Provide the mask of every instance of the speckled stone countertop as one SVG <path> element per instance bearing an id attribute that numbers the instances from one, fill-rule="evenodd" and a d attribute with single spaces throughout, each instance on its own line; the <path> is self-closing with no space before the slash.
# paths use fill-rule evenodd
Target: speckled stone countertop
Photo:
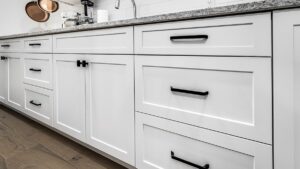
<path id="1" fill-rule="evenodd" d="M 212 17 L 232 15 L 239 14 L 253 13 L 258 12 L 264 12 L 283 9 L 296 8 L 300 8 L 300 0 L 266 0 L 264 1 L 256 2 L 240 4 L 235 5 L 212 8 L 202 9 L 182 12 L 159 15 L 147 17 L 143 17 L 139 18 L 115 21 L 85 25 L 78 26 L 66 28 L 58 29 L 47 30 L 38 32 L 34 32 L 4 36 L 0 36 L 0 40 L 16 38 L 21 38 L 34 36 L 45 35 L 57 34 L 62 33 L 83 31 L 100 29 L 127 26 L 147 24 L 165 22 L 185 20 L 192 19 Z"/>

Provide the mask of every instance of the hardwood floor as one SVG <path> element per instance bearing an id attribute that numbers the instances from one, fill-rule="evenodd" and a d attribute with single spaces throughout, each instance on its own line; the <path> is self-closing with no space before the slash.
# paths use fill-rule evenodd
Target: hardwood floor
<path id="1" fill-rule="evenodd" d="M 0 105 L 0 169 L 125 169 L 125 168 L 86 148 L 56 133 L 37 123 L 26 118 L 19 114 Z"/>

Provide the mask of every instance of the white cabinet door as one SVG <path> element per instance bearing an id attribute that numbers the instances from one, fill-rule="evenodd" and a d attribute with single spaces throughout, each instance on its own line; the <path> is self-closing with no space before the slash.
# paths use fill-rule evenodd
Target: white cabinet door
<path id="1" fill-rule="evenodd" d="M 280 169 L 284 168 L 293 169 L 300 169 L 300 93 L 300 18 L 300 10 L 298 10 L 282 11 L 275 12 L 274 17 L 274 98 L 274 144 L 275 148 L 274 150 L 275 156 L 274 155 L 275 169 Z"/>
<path id="2" fill-rule="evenodd" d="M 0 54 L 0 57 L 4 57 L 0 60 L 0 102 L 5 103 L 7 102 L 7 60 L 6 60 L 4 55 L 2 54 Z"/>
<path id="3" fill-rule="evenodd" d="M 73 137 L 82 141 L 85 139 L 85 114 L 86 110 L 85 105 L 86 97 L 86 78 L 86 68 L 77 67 L 77 60 L 80 60 L 80 56 L 68 55 L 54 55 L 55 84 L 55 94 L 54 123 L 54 127 L 67 134 Z"/>
<path id="4" fill-rule="evenodd" d="M 99 55 L 95 56 L 86 56 L 89 63 L 89 69 L 87 79 L 87 122 L 87 140 L 89 144 L 100 150 L 132 165 L 134 165 L 134 89 L 133 56 L 129 55 L 124 55 L 108 56 Z"/>
<path id="5" fill-rule="evenodd" d="M 8 77 L 8 85 L 7 83 L 8 89 L 8 105 L 18 110 L 22 111 L 23 109 L 24 102 L 23 85 L 23 73 L 22 62 L 22 58 L 21 54 L 17 54 L 16 53 L 12 54 L 6 54 L 5 58 L 6 57 L 8 57 L 7 62 L 8 69 L 7 67 L 8 73 L 7 71 Z"/>

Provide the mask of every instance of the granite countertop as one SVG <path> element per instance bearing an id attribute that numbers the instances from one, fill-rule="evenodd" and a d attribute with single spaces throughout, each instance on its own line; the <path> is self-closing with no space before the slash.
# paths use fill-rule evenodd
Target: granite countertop
<path id="1" fill-rule="evenodd" d="M 34 32 L 4 36 L 0 36 L 0 40 L 16 38 L 30 37 L 32 36 L 47 35 L 63 33 L 83 31 L 100 29 L 107 28 L 126 26 L 138 25 L 155 23 L 175 21 L 202 18 L 222 16 L 238 14 L 243 14 L 250 13 L 271 11 L 275 10 L 284 9 L 295 8 L 300 7 L 300 0 L 266 0 L 264 1 L 256 2 L 240 4 L 235 5 L 212 8 L 202 9 L 182 12 L 160 15 L 123 20 L 92 24 L 90 25 L 84 25 L 66 28 L 56 29 Z"/>

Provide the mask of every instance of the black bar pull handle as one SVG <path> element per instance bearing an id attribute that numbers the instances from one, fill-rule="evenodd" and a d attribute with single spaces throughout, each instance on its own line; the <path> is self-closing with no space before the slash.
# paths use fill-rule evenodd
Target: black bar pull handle
<path id="1" fill-rule="evenodd" d="M 43 44 L 39 43 L 30 43 L 29 46 L 41 46 Z"/>
<path id="2" fill-rule="evenodd" d="M 0 59 L 3 60 L 7 60 L 9 58 L 5 56 L 1 56 Z"/>
<path id="3" fill-rule="evenodd" d="M 181 36 L 171 36 L 170 39 L 172 41 L 197 41 L 202 40 L 206 40 L 210 37 L 207 35 L 183 35 Z"/>
<path id="4" fill-rule="evenodd" d="M 1 45 L 2 48 L 9 48 L 11 46 L 7 44 L 8 45 Z"/>
<path id="5" fill-rule="evenodd" d="M 77 67 L 82 67 L 80 66 L 85 67 L 86 67 L 90 64 L 85 60 L 81 61 L 79 60 L 77 60 Z"/>
<path id="6" fill-rule="evenodd" d="M 172 150 L 171 152 L 171 158 L 175 160 L 183 163 L 196 168 L 201 169 L 209 169 L 210 165 L 209 167 L 209 164 L 204 164 L 206 165 L 202 166 L 196 164 L 183 159 L 175 156 L 175 154 Z"/>
<path id="7" fill-rule="evenodd" d="M 42 106 L 42 104 L 40 103 L 36 103 L 35 101 L 31 100 L 30 103 L 31 104 L 38 107 Z"/>
<path id="8" fill-rule="evenodd" d="M 43 70 L 35 68 L 31 68 L 28 70 L 36 72 L 41 72 Z"/>
<path id="9" fill-rule="evenodd" d="M 171 86 L 170 89 L 172 92 L 176 92 L 190 94 L 194 95 L 207 96 L 209 95 L 209 91 L 202 92 L 198 91 L 187 90 L 183 89 L 175 88 Z"/>

